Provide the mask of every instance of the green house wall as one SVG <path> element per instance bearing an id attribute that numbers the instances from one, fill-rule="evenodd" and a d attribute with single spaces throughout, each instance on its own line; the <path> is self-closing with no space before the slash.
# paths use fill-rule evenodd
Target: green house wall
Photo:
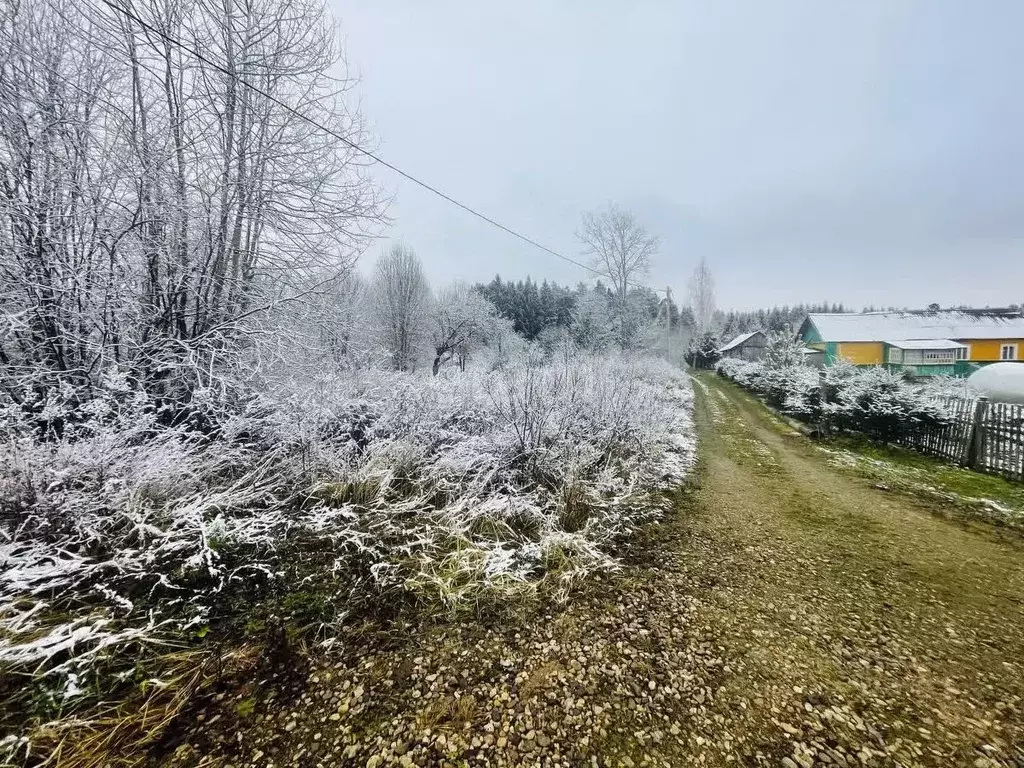
<path id="1" fill-rule="evenodd" d="M 957 364 L 943 365 L 913 365 L 891 364 L 886 363 L 884 367 L 891 371 L 902 371 L 914 377 L 951 376 L 957 375 Z"/>
<path id="2" fill-rule="evenodd" d="M 834 365 L 838 359 L 838 342 L 826 342 L 825 347 L 825 354 L 824 359 L 825 365 Z"/>
<path id="3" fill-rule="evenodd" d="M 800 331 L 800 338 L 805 344 L 816 343 L 820 343 L 824 341 L 821 337 L 816 328 L 808 319 L 802 325 Z"/>

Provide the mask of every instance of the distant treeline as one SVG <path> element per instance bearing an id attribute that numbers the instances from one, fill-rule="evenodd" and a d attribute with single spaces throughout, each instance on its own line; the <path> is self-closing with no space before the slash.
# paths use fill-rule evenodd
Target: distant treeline
<path id="1" fill-rule="evenodd" d="M 487 284 L 478 284 L 474 287 L 496 307 L 499 314 L 512 322 L 515 331 L 528 340 L 536 340 L 546 328 L 569 328 L 581 310 L 593 311 L 594 305 L 609 304 L 615 300 L 615 293 L 599 280 L 592 286 L 582 283 L 573 288 L 545 280 L 538 283 L 529 278 L 517 281 L 503 280 L 499 274 Z M 653 321 L 665 313 L 665 298 L 646 286 L 630 290 L 630 304 L 644 317 Z M 673 300 L 667 306 L 671 327 L 692 326 L 692 316 L 687 308 L 680 309 Z"/>
<path id="2" fill-rule="evenodd" d="M 808 313 L 841 313 L 855 310 L 847 308 L 841 303 L 832 303 L 824 302 L 819 304 L 802 304 L 744 311 L 732 311 L 720 313 L 719 327 L 721 336 L 726 339 L 736 335 L 756 330 L 772 330 L 776 331 L 789 330 L 795 331 Z"/>
<path id="3" fill-rule="evenodd" d="M 582 282 L 573 287 L 546 280 L 538 282 L 529 277 L 514 281 L 496 275 L 489 283 L 477 283 L 474 288 L 495 306 L 499 314 L 511 322 L 515 331 L 527 340 L 537 340 L 546 329 L 567 329 L 583 317 L 606 314 L 615 298 L 614 291 L 600 280 L 591 286 Z M 715 337 L 725 340 L 755 330 L 796 331 L 806 315 L 812 313 L 837 313 L 859 311 L 841 303 L 822 302 L 776 306 L 744 311 L 717 311 L 712 332 Z M 667 299 L 663 293 L 644 286 L 630 291 L 630 303 L 642 321 L 663 321 L 667 310 L 670 329 L 687 335 L 695 329 L 693 314 L 688 306 Z M 908 311 L 907 308 L 865 306 L 860 311 Z M 932 303 L 925 311 L 939 309 L 938 305 Z M 1020 309 L 1020 305 L 1011 305 L 1007 309 Z M 961 306 L 950 309 L 968 309 Z"/>

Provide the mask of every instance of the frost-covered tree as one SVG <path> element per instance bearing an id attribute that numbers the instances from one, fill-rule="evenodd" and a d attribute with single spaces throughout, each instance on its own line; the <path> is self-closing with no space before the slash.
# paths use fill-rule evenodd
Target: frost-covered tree
<path id="1" fill-rule="evenodd" d="M 461 369 L 465 370 L 465 363 L 469 353 L 483 344 L 494 325 L 496 314 L 494 306 L 478 292 L 461 283 L 455 283 L 438 291 L 430 310 L 430 335 L 433 352 L 432 373 L 437 376 L 441 366 L 452 359 L 456 359 Z"/>
<path id="2" fill-rule="evenodd" d="M 616 320 L 616 335 L 620 348 L 625 349 L 634 343 L 642 327 L 638 322 L 640 315 L 631 304 L 629 293 L 631 285 L 649 270 L 651 258 L 658 252 L 659 238 L 648 233 L 637 221 L 633 215 L 611 203 L 606 208 L 596 212 L 585 214 L 577 235 L 585 247 L 585 253 L 590 256 L 595 268 L 611 279 L 614 296 L 614 316 Z"/>
<path id="3" fill-rule="evenodd" d="M 766 367 L 779 368 L 799 365 L 803 363 L 802 345 L 792 333 L 784 331 L 771 331 L 766 334 L 767 342 L 764 354 L 763 362 Z"/>
<path id="4" fill-rule="evenodd" d="M 702 259 L 692 273 L 688 287 L 690 298 L 690 305 L 693 315 L 697 335 L 711 331 L 716 311 L 714 278 L 706 260 Z"/>
<path id="5" fill-rule="evenodd" d="M 133 383 L 166 400 L 185 402 L 218 371 L 239 361 L 265 327 L 270 314 L 302 306 L 350 269 L 382 212 L 376 189 L 365 174 L 366 158 L 351 147 L 366 140 L 358 113 L 343 105 L 348 88 L 332 24 L 318 0 L 253 0 L 240 5 L 187 0 L 139 0 L 128 6 L 153 32 L 110 7 L 56 0 L 45 3 L 13 3 L 3 8 L 0 85 L 0 385 L 7 396 L 27 407 L 30 394 L 59 385 L 89 391 L 113 368 L 131 370 Z M 167 42 L 160 33 L 203 51 L 230 75 Z M 297 112 L 329 127 L 342 141 L 302 119 Z"/>
<path id="6" fill-rule="evenodd" d="M 381 256 L 376 266 L 372 288 L 372 305 L 380 342 L 394 371 L 410 371 L 414 366 L 418 349 L 424 338 L 427 312 L 429 305 L 429 287 L 420 262 L 412 249 L 400 244 L 395 244 L 388 253 Z"/>
<path id="7" fill-rule="evenodd" d="M 515 332 L 512 321 L 498 314 L 493 320 L 485 341 L 489 357 L 489 367 L 493 370 L 503 368 L 513 361 L 522 357 L 528 349 L 528 344 L 524 338 Z"/>
<path id="8" fill-rule="evenodd" d="M 616 342 L 613 312 L 610 299 L 604 291 L 590 290 L 580 294 L 577 299 L 570 328 L 575 343 L 582 349 L 593 352 L 603 351 Z"/>
<path id="9" fill-rule="evenodd" d="M 501 316 L 511 321 L 516 332 L 528 340 L 533 340 L 548 326 L 567 327 L 570 323 L 575 299 L 574 290 L 545 280 L 538 285 L 529 276 L 524 280 L 506 281 L 497 275 L 490 283 L 478 285 L 474 288 L 492 302 Z"/>
<path id="10" fill-rule="evenodd" d="M 720 357 L 718 350 L 721 345 L 721 341 L 717 335 L 708 330 L 693 337 L 690 342 L 685 358 L 687 363 L 698 369 L 707 369 L 713 367 Z"/>

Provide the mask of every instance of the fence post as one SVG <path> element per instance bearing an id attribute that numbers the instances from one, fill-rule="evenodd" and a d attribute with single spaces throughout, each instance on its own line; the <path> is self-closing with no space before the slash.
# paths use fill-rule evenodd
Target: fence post
<path id="1" fill-rule="evenodd" d="M 828 416 L 827 418 L 825 407 L 828 401 L 828 397 L 826 380 L 827 376 L 826 371 L 823 369 L 819 371 L 819 398 L 821 413 L 821 428 L 822 434 L 829 434 Z"/>
<path id="2" fill-rule="evenodd" d="M 967 448 L 963 465 L 974 469 L 982 458 L 983 441 L 984 433 L 983 424 L 988 404 L 988 397 L 980 396 L 976 402 L 969 434 Z"/>

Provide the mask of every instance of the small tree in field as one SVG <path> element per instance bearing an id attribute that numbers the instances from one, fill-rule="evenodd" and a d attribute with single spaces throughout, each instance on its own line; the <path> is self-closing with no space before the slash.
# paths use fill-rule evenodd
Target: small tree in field
<path id="1" fill-rule="evenodd" d="M 428 304 L 429 288 L 419 260 L 411 249 L 397 243 L 377 263 L 373 285 L 373 309 L 381 344 L 386 351 L 394 370 L 407 371 L 413 367 L 417 348 L 423 334 L 423 317 Z"/>
<path id="2" fill-rule="evenodd" d="M 468 354 L 483 343 L 495 322 L 496 312 L 493 305 L 478 292 L 461 283 L 456 283 L 438 292 L 431 310 L 430 331 L 434 354 L 432 372 L 436 376 L 443 364 L 455 358 L 463 371 Z"/>
<path id="3" fill-rule="evenodd" d="M 660 240 L 643 229 L 632 214 L 611 204 L 607 208 L 596 213 L 585 214 L 577 235 L 586 248 L 586 253 L 591 256 L 594 266 L 611 280 L 614 294 L 617 342 L 622 349 L 628 348 L 641 330 L 637 313 L 631 311 L 629 297 L 630 284 L 648 271 L 651 259 L 658 251 Z"/>

